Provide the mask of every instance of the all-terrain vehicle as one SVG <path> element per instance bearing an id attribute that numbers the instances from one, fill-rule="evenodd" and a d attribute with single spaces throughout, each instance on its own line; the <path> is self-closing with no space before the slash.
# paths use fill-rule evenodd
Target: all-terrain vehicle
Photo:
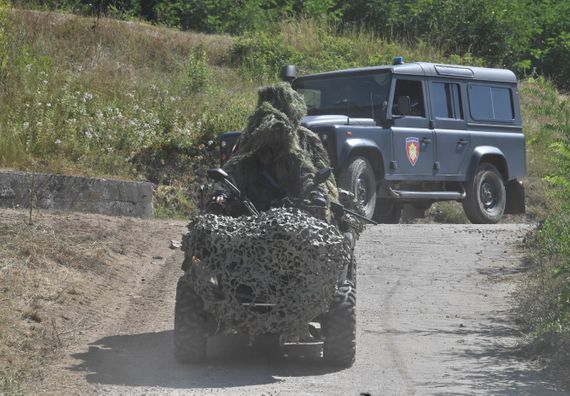
<path id="1" fill-rule="evenodd" d="M 184 262 L 182 267 L 184 274 L 178 281 L 176 296 L 174 340 L 175 356 L 179 362 L 198 363 L 205 358 L 208 337 L 217 334 L 247 333 L 251 340 L 274 338 L 275 350 L 285 341 L 322 343 L 324 360 L 332 365 L 351 366 L 355 359 L 356 299 L 356 276 L 354 255 L 354 239 L 344 234 L 336 227 L 309 214 L 312 204 L 307 198 L 311 191 L 305 191 L 300 198 L 289 198 L 282 206 L 260 213 L 230 180 L 226 172 L 221 169 L 210 169 L 207 176 L 224 184 L 249 212 L 249 216 L 231 217 L 208 213 L 197 217 L 188 227 L 189 231 L 183 239 Z M 315 175 L 311 189 L 325 182 L 332 172 L 324 168 Z M 329 207 L 339 215 L 344 215 L 338 211 L 351 211 L 336 203 Z M 351 212 L 348 216 L 357 221 L 358 213 Z M 344 202 L 352 200 L 347 192 Z"/>

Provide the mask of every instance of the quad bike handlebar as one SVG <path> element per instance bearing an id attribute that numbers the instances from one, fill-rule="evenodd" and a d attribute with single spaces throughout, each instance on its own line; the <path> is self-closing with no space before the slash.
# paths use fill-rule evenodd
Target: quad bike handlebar
<path id="1" fill-rule="evenodd" d="M 251 201 L 230 181 L 230 177 L 227 172 L 220 168 L 212 168 L 207 170 L 207 176 L 215 181 L 222 182 L 240 201 L 249 212 L 251 215 L 259 215 L 259 212 Z M 307 206 L 302 204 L 309 196 L 313 192 L 317 190 L 318 186 L 326 181 L 332 173 L 332 168 L 323 168 L 316 172 L 316 173 L 311 184 L 302 192 L 301 197 L 297 198 L 286 197 L 285 199 L 297 206 Z M 358 218 L 371 224 L 377 225 L 378 223 L 360 214 L 346 208 L 341 204 L 334 202 L 330 202 L 330 208 L 335 214 L 341 216 L 344 212 Z M 324 202 L 326 206 L 326 201 Z"/>

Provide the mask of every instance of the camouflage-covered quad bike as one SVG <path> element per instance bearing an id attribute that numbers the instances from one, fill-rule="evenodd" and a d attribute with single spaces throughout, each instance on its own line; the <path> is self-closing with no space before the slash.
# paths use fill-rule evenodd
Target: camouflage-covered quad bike
<path id="1" fill-rule="evenodd" d="M 349 232 L 342 232 L 336 227 L 309 214 L 312 204 L 305 198 L 288 200 L 288 204 L 259 213 L 247 198 L 243 197 L 222 169 L 208 170 L 209 177 L 227 183 L 251 214 L 239 217 L 219 216 L 209 213 L 199 216 L 188 225 L 189 232 L 183 237 L 184 262 L 182 267 L 184 274 L 178 282 L 176 297 L 174 343 L 176 360 L 186 363 L 198 363 L 205 359 L 208 336 L 219 334 L 248 334 L 251 340 L 274 338 L 277 350 L 285 341 L 322 343 L 324 360 L 331 365 L 346 367 L 353 365 L 355 357 L 356 310 L 356 271 L 353 253 L 354 239 Z M 318 171 L 313 180 L 313 186 L 317 186 L 329 177 L 330 169 Z M 333 211 L 348 211 L 334 202 L 329 208 Z M 362 226 L 356 218 L 359 214 L 352 212 L 349 216 Z"/>

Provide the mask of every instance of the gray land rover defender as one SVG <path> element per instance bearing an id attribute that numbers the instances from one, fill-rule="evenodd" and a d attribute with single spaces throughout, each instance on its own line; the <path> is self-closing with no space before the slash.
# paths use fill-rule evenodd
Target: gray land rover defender
<path id="1" fill-rule="evenodd" d="M 304 96 L 309 111 L 302 124 L 318 134 L 327 150 L 340 186 L 354 192 L 367 217 L 386 223 L 396 223 L 400 220 L 403 204 L 409 204 L 419 210 L 425 210 L 435 201 L 453 200 L 462 202 L 467 217 L 474 223 L 497 223 L 505 213 L 517 214 L 525 212 L 525 195 L 521 179 L 526 173 L 525 138 L 522 131 L 516 76 L 510 70 L 425 63 L 404 63 L 402 58 L 396 58 L 393 65 L 336 71 L 296 77 L 294 66 L 284 66 L 281 76 Z M 239 133 L 230 132 L 222 135 L 220 142 L 222 163 L 233 153 Z"/>

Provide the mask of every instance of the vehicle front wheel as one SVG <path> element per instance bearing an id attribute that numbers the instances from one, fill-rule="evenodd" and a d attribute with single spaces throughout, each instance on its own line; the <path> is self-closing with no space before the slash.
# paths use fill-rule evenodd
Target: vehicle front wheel
<path id="1" fill-rule="evenodd" d="M 335 295 L 334 300 L 323 324 L 323 332 L 325 339 L 323 345 L 323 359 L 329 364 L 342 367 L 350 367 L 354 363 L 356 350 L 356 289 L 351 281 L 345 281 L 339 288 Z"/>
<path id="2" fill-rule="evenodd" d="M 495 166 L 489 163 L 483 163 L 478 166 L 473 181 L 466 183 L 465 187 L 466 195 L 462 203 L 466 215 L 473 224 L 493 224 L 498 222 L 503 215 L 506 203 L 506 194 L 505 185 L 502 176 Z"/>
<path id="3" fill-rule="evenodd" d="M 376 180 L 373 168 L 368 160 L 363 157 L 355 157 L 350 163 L 348 167 L 341 173 L 339 180 L 340 187 L 355 194 L 356 201 L 363 211 L 366 218 L 372 218 L 375 210 L 376 202 Z"/>
<path id="4" fill-rule="evenodd" d="M 208 314 L 204 311 L 202 299 L 196 294 L 186 278 L 183 275 L 178 281 L 176 293 L 174 333 L 174 352 L 176 360 L 182 363 L 198 363 L 204 360 L 206 355 L 206 351 L 208 332 Z"/>

